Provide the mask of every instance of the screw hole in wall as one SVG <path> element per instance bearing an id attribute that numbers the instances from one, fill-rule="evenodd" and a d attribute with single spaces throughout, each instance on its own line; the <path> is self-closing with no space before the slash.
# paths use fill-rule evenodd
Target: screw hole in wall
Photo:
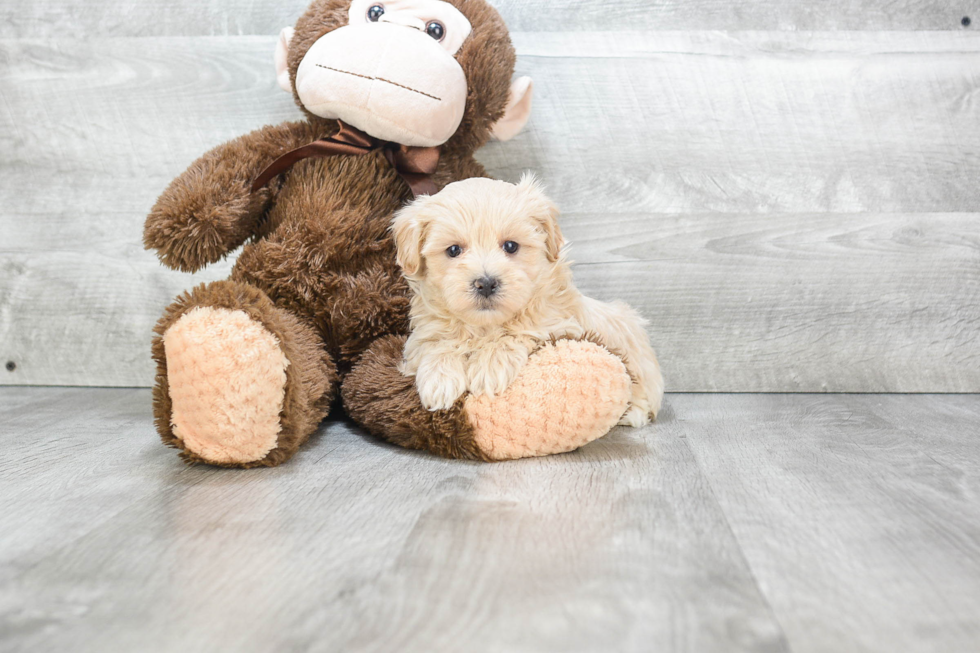
<path id="1" fill-rule="evenodd" d="M 7 361 L 5 366 L 7 370 L 7 371 L 12 372 L 16 370 L 17 366 L 15 362 L 13 361 Z"/>
<path id="2" fill-rule="evenodd" d="M 961 20 L 961 25 L 964 27 L 969 27 L 971 24 L 971 20 L 969 16 L 964 16 Z"/>

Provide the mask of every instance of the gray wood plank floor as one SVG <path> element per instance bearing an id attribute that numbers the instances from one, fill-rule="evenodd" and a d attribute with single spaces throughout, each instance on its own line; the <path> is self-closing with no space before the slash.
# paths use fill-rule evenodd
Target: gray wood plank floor
<path id="1" fill-rule="evenodd" d="M 661 422 L 643 430 L 621 429 L 570 455 L 490 465 L 447 461 L 381 444 L 342 421 L 329 422 L 293 462 L 275 469 L 240 471 L 185 466 L 155 439 L 148 390 L 5 387 L 0 396 L 0 650 L 11 651 L 775 651 L 976 651 L 980 631 L 980 395 L 670 395 Z"/>

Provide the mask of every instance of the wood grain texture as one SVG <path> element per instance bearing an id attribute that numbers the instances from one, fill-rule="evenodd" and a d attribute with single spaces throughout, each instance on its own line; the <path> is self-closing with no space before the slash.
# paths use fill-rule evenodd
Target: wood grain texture
<path id="1" fill-rule="evenodd" d="M 794 0 L 666 0 L 655 2 L 640 0 L 491 0 L 513 31 L 722 30 L 961 30 L 963 16 L 980 17 L 980 1 L 967 0 L 951 3 L 944 0 L 864 0 L 859 3 L 842 0 L 824 0 L 818 3 L 801 3 Z M 293 22 L 309 4 L 306 0 L 283 0 L 275 3 L 264 0 L 175 0 L 167 3 L 136 0 L 119 0 L 113 4 L 64 0 L 25 3 L 14 0 L 0 0 L 0 38 L 41 38 L 113 36 L 272 35 Z"/>
<path id="2" fill-rule="evenodd" d="M 649 330 L 666 372 L 668 386 L 679 391 L 966 391 L 980 387 L 980 342 L 977 338 L 977 294 L 980 287 L 980 217 L 970 214 L 877 215 L 873 214 L 753 215 L 603 215 L 573 213 L 563 217 L 565 234 L 570 239 L 576 284 L 587 294 L 604 300 L 621 299 L 633 304 L 650 322 Z M 28 378 L 36 382 L 146 385 L 152 377 L 144 346 L 161 305 L 191 282 L 186 274 L 156 272 L 156 262 L 131 244 L 137 233 L 123 232 L 102 242 L 95 273 L 77 274 L 93 259 L 90 253 L 54 250 L 43 257 L 25 251 L 7 302 L 15 308 L 0 357 L 18 361 L 18 371 L 6 374 L 8 382 Z M 193 276 L 197 280 L 224 276 L 227 264 Z M 140 274 L 133 274 L 130 250 L 142 258 Z"/>
<path id="3" fill-rule="evenodd" d="M 514 34 L 521 58 L 518 70 L 537 79 L 535 111 L 529 129 L 511 143 L 490 145 L 480 155 L 495 173 L 510 178 L 529 168 L 537 170 L 564 205 L 591 212 L 863 212 L 976 211 L 980 197 L 972 176 L 980 161 L 980 137 L 973 128 L 980 110 L 973 100 L 980 72 L 980 34 L 858 33 L 815 35 L 679 33 L 547 34 Z M 8 155 L 2 170 L 14 176 L 1 197 L 11 212 L 79 204 L 99 210 L 145 207 L 164 183 L 208 147 L 256 127 L 299 116 L 289 97 L 276 89 L 271 64 L 273 38 L 108 39 L 90 43 L 13 41 L 0 45 L 4 102 L 0 145 Z M 119 184 L 144 182 L 143 186 L 116 189 Z M 40 183 L 59 184 L 42 194 Z"/>
<path id="4" fill-rule="evenodd" d="M 962 30 L 961 17 L 980 13 L 980 3 L 970 0 L 951 3 L 940 0 L 911 1 L 865 0 L 854 2 L 843 0 L 822 0 L 816 4 L 784 0 L 639 0 L 496 0 L 494 4 L 514 31 L 618 31 L 626 29 L 661 30 L 911 30 Z"/>
<path id="5" fill-rule="evenodd" d="M 500 464 L 478 464 L 443 460 L 378 443 L 341 422 L 328 425 L 291 463 L 275 469 L 240 471 L 184 466 L 172 451 L 160 446 L 151 426 L 148 390 L 35 389 L 40 401 L 24 406 L 19 389 L 9 410 L 1 389 L 0 413 L 15 418 L 4 424 L 5 451 L 0 470 L 0 635 L 11 650 L 269 651 L 585 651 L 608 650 L 787 651 L 785 641 L 683 439 L 623 429 L 580 451 L 568 455 Z M 61 411 L 61 422 L 38 419 L 48 410 Z"/>
<path id="6" fill-rule="evenodd" d="M 660 357 L 668 387 L 677 391 L 926 392 L 980 390 L 980 306 L 980 216 L 973 214 L 791 214 L 619 215 L 574 213 L 563 217 L 563 231 L 571 243 L 575 282 L 584 293 L 606 300 L 621 299 L 635 306 L 650 322 L 649 332 Z"/>
<path id="7" fill-rule="evenodd" d="M 0 460 L 2 527 L 3 556 L 0 560 L 0 586 L 5 585 L 22 570 L 30 567 L 54 547 L 61 547 L 100 524 L 153 488 L 146 480 L 154 474 L 140 458 L 145 458 L 161 445 L 149 438 L 127 439 L 126 430 L 151 428 L 152 418 L 147 422 L 145 404 L 148 398 L 145 390 L 117 390 L 105 392 L 68 388 L 4 388 L 0 394 L 0 437 L 4 445 Z M 0 627 L 0 648 L 8 650 L 4 644 L 4 628 Z M 88 489 L 80 494 L 73 490 L 81 485 Z"/>
<path id="8" fill-rule="evenodd" d="M 664 425 L 663 437 L 685 436 L 794 651 L 975 651 L 980 640 L 980 444 L 980 399 L 976 396 L 829 396 L 825 397 L 700 395 L 672 397 L 673 414 L 684 417 Z"/>
<path id="9" fill-rule="evenodd" d="M 515 181 L 524 169 L 535 170 L 563 207 L 583 289 L 599 297 L 627 299 L 648 316 L 670 387 L 676 390 L 789 391 L 979 391 L 977 285 L 980 123 L 980 35 L 973 32 L 652 32 L 515 33 L 520 71 L 537 81 L 536 106 L 529 129 L 512 142 L 489 145 L 480 155 L 493 175 Z M 194 277 L 165 271 L 139 246 L 143 217 L 167 182 L 207 148 L 259 126 L 299 116 L 272 76 L 270 36 L 14 40 L 0 42 L 0 230 L 0 363 L 17 362 L 15 373 L 0 368 L 0 384 L 150 385 L 153 376 L 146 343 L 160 311 L 180 289 L 227 275 L 228 262 Z"/>
<path id="10" fill-rule="evenodd" d="M 512 180 L 528 167 L 538 172 L 564 206 L 583 212 L 726 212 L 975 212 L 980 206 L 980 190 L 974 181 L 980 161 L 980 134 L 970 126 L 980 121 L 980 104 L 974 101 L 980 82 L 980 34 L 898 33 L 627 33 L 516 34 L 520 71 L 535 78 L 535 108 L 530 128 L 512 142 L 484 150 L 482 158 L 496 174 Z"/>
<path id="11" fill-rule="evenodd" d="M 622 428 L 574 453 L 548 458 L 489 464 L 442 460 L 378 443 L 341 422 L 327 423 L 296 458 L 280 468 L 241 471 L 184 466 L 152 433 L 148 390 L 1 388 L 0 407 L 0 645 L 4 650 L 279 651 L 804 651 L 974 651 L 980 627 L 980 443 L 974 435 L 980 415 L 980 396 L 770 395 L 669 395 L 660 423 L 641 430 Z"/>

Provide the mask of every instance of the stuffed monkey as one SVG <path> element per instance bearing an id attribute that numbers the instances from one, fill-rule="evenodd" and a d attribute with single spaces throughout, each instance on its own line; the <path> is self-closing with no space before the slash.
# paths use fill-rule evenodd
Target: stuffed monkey
<path id="1" fill-rule="evenodd" d="M 511 81 L 516 57 L 502 18 L 483 0 L 315 0 L 294 27 L 282 31 L 275 56 L 279 84 L 292 94 L 306 119 L 260 129 L 208 151 L 167 187 L 146 219 L 144 241 L 168 267 L 193 272 L 243 246 L 229 279 L 199 286 L 175 299 L 156 326 L 152 350 L 158 368 L 153 398 L 156 426 L 164 442 L 181 450 L 184 460 L 231 467 L 275 466 L 291 457 L 315 430 L 339 396 L 347 413 L 368 431 L 397 444 L 460 459 L 495 460 L 570 451 L 604 434 L 627 409 L 630 380 L 620 359 L 593 342 L 564 340 L 542 345 L 507 392 L 493 398 L 464 396 L 449 410 L 429 412 L 420 403 L 412 380 L 397 370 L 408 328 L 409 290 L 397 266 L 389 226 L 393 213 L 417 193 L 432 193 L 454 181 L 487 174 L 473 153 L 492 137 L 505 140 L 519 132 L 529 117 L 532 89 L 529 77 Z"/>

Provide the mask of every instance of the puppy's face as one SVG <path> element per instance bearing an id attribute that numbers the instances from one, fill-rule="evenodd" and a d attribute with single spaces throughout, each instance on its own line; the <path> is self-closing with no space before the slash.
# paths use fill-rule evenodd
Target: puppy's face
<path id="1" fill-rule="evenodd" d="M 451 184 L 434 196 L 421 198 L 398 213 L 393 222 L 399 265 L 423 300 L 432 307 L 445 310 L 466 323 L 479 326 L 502 324 L 519 313 L 550 280 L 560 257 L 563 240 L 556 221 L 557 209 L 537 186 L 532 177 L 525 177 L 518 185 L 478 177 Z"/>

